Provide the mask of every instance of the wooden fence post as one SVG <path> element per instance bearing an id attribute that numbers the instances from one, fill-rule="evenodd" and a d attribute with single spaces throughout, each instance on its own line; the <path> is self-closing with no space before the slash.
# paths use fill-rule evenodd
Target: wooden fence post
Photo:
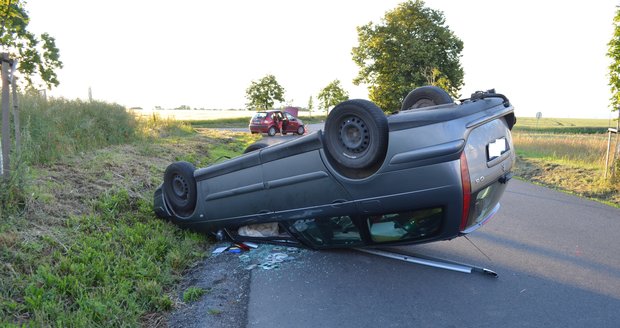
<path id="1" fill-rule="evenodd" d="M 15 140 L 15 148 L 18 159 L 21 154 L 21 131 L 20 127 L 19 106 L 19 102 L 17 92 L 16 81 L 17 77 L 15 77 L 15 63 L 12 69 L 11 77 L 12 105 L 13 117 Z"/>
<path id="2" fill-rule="evenodd" d="M 610 134 L 609 136 L 609 140 L 611 140 L 611 134 L 612 132 L 616 133 L 616 143 L 614 151 L 613 156 L 611 167 L 606 168 L 611 170 L 611 173 L 612 179 L 615 179 L 617 173 L 616 171 L 617 165 L 617 161 L 620 161 L 620 158 L 618 157 L 620 153 L 620 105 L 617 110 L 618 110 L 618 119 L 616 123 L 616 129 L 609 128 L 608 130 Z M 609 154 L 609 149 L 608 152 Z"/>
<path id="3" fill-rule="evenodd" d="M 10 148 L 10 126 L 9 122 L 10 118 L 9 113 L 9 86 L 8 75 L 10 66 L 8 53 L 2 53 L 1 58 L 2 63 L 1 68 L 2 89 L 1 98 L 2 122 L 2 139 L 1 143 L 2 149 L 2 175 L 5 180 L 9 180 L 10 162 L 9 158 Z"/>

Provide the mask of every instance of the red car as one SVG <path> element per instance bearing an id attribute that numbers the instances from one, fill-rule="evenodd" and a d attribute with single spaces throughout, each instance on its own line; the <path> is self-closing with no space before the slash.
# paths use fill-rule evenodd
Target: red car
<path id="1" fill-rule="evenodd" d="M 302 136 L 305 132 L 305 128 L 303 123 L 300 119 L 288 112 L 277 110 L 270 110 L 258 112 L 250 119 L 249 128 L 251 133 L 266 133 L 270 136 L 273 136 L 279 132 L 283 135 L 290 133 L 295 133 Z"/>

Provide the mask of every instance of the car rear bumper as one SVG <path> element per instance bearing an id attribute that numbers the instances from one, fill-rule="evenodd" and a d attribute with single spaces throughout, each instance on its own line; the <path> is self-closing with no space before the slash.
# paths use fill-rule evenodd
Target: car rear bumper
<path id="1" fill-rule="evenodd" d="M 261 125 L 250 124 L 249 127 L 250 132 L 253 133 L 267 133 L 269 129 L 269 126 Z"/>

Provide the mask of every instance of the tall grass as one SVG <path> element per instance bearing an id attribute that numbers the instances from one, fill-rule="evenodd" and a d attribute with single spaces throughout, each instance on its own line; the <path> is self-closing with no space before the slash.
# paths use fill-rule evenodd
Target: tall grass
<path id="1" fill-rule="evenodd" d="M 20 115 L 22 139 L 21 153 L 17 154 L 13 149 L 11 156 L 11 178 L 7 180 L 0 180 L 0 216 L 13 212 L 24 202 L 24 186 L 27 182 L 28 166 L 51 163 L 71 155 L 108 146 L 173 135 L 185 135 L 192 132 L 191 125 L 168 119 L 162 119 L 155 115 L 145 118 L 137 118 L 120 105 L 96 101 L 90 102 L 54 98 L 47 100 L 36 95 L 20 95 Z"/>
<path id="2" fill-rule="evenodd" d="M 543 133 L 533 133 L 515 132 L 513 135 L 513 140 L 518 154 L 530 158 L 538 158 L 556 161 L 569 162 L 578 165 L 591 168 L 595 167 L 602 168 L 604 164 L 607 146 L 607 134 L 565 134 Z"/>
<path id="3" fill-rule="evenodd" d="M 47 101 L 40 97 L 32 96 L 22 96 L 20 103 L 21 119 L 26 141 L 25 148 L 26 161 L 32 163 L 48 163 L 59 159 L 64 156 L 82 151 L 99 148 L 109 145 L 125 143 L 135 138 L 137 124 L 135 118 L 119 105 L 96 101 L 86 102 L 79 100 L 53 99 Z"/>

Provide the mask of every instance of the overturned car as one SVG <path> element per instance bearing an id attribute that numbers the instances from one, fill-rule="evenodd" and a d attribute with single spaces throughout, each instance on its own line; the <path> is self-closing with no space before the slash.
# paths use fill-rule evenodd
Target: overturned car
<path id="1" fill-rule="evenodd" d="M 204 168 L 196 169 L 188 162 L 174 162 L 166 169 L 163 182 L 154 193 L 155 214 L 186 228 L 210 232 L 223 231 L 235 241 L 265 240 L 278 243 L 300 244 L 314 249 L 424 243 L 450 239 L 472 232 L 492 217 L 500 209 L 499 201 L 510 179 L 515 156 L 510 132 L 516 121 L 513 108 L 508 99 L 492 90 L 474 93 L 471 97 L 455 103 L 445 91 L 436 87 L 428 86 L 415 89 L 406 97 L 399 113 L 388 116 L 372 102 L 364 100 L 348 100 L 337 105 L 329 114 L 323 130 L 286 142 L 270 146 L 255 143 L 241 156 Z M 276 229 L 267 235 L 248 234 L 245 226 L 267 223 Z"/>

